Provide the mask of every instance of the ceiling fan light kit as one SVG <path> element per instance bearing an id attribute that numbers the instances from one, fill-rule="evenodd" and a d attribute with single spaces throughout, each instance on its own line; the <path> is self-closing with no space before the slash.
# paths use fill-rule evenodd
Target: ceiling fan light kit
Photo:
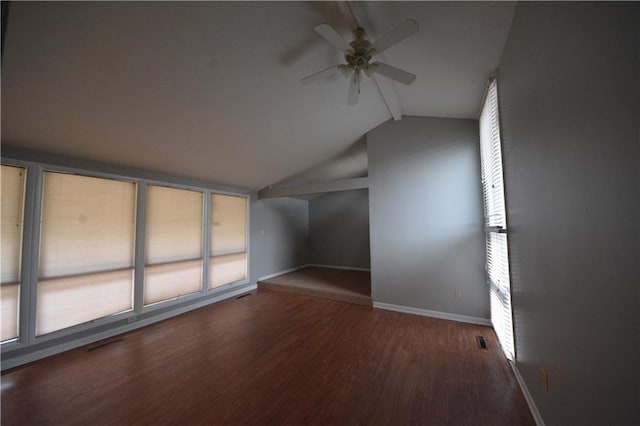
<path id="1" fill-rule="evenodd" d="M 372 58 L 392 46 L 407 38 L 418 30 L 419 26 L 415 21 L 410 19 L 404 22 L 373 43 L 366 39 L 364 30 L 360 27 L 355 30 L 355 38 L 350 44 L 331 27 L 327 24 L 321 24 L 315 27 L 315 31 L 335 47 L 344 53 L 346 64 L 336 65 L 308 76 L 301 80 L 301 84 L 307 84 L 333 74 L 338 71 L 350 79 L 348 97 L 348 104 L 353 105 L 357 103 L 360 91 L 361 74 L 363 73 L 371 79 L 376 73 L 406 85 L 412 84 L 416 77 L 414 74 L 380 62 L 371 62 Z"/>

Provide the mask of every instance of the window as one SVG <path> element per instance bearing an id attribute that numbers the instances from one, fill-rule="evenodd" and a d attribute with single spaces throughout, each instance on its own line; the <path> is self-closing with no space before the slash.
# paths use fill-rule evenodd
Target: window
<path id="1" fill-rule="evenodd" d="M 503 175 L 497 87 L 497 83 L 494 79 L 490 84 L 480 119 L 480 135 L 482 179 L 485 219 L 487 263 L 487 277 L 490 290 L 491 318 L 493 325 L 506 357 L 510 360 L 514 360 L 514 350 L 508 253 L 507 220 L 506 216 Z"/>
<path id="2" fill-rule="evenodd" d="M 198 292 L 202 290 L 203 252 L 203 193 L 195 191 L 149 185 L 147 191 L 147 215 L 146 225 L 144 303 L 146 305 L 177 298 L 181 296 Z"/>
<path id="3" fill-rule="evenodd" d="M 247 275 L 247 231 L 246 227 L 247 219 L 247 199 L 243 197 L 215 194 L 211 195 L 211 222 L 210 233 L 211 239 L 209 288 L 214 288 L 245 279 Z"/>
<path id="4" fill-rule="evenodd" d="M 1 187 L 0 340 L 9 360 L 18 360 L 44 342 L 78 342 L 86 337 L 118 331 L 139 314 L 144 314 L 145 321 L 163 317 L 166 312 L 177 312 L 228 296 L 212 290 L 227 285 L 242 285 L 248 283 L 248 196 L 218 194 L 196 182 L 192 188 L 170 179 L 166 182 L 149 182 L 142 172 L 129 177 L 111 174 L 112 167 L 100 166 L 95 170 L 74 169 L 67 165 L 50 165 L 22 158 L 1 165 L 0 183 Z"/>
<path id="5" fill-rule="evenodd" d="M 37 291 L 36 334 L 41 335 L 75 325 L 133 309 L 133 274 L 136 184 L 130 182 L 54 172 L 44 172 L 41 229 L 39 277 Z"/>
<path id="6" fill-rule="evenodd" d="M 21 273 L 20 272 L 24 207 L 25 182 L 26 170 L 21 167 L 2 165 L 0 178 L 1 182 L 1 283 L 0 291 L 1 308 L 1 323 L 0 338 L 2 342 L 12 341 L 18 337 L 18 330 L 19 300 Z"/>

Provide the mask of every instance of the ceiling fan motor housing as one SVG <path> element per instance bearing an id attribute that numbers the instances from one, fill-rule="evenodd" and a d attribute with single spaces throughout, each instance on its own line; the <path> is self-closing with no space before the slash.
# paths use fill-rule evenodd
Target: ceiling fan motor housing
<path id="1" fill-rule="evenodd" d="M 345 61 L 357 71 L 365 70 L 369 62 L 375 53 L 375 50 L 371 48 L 371 43 L 364 38 L 364 30 L 361 28 L 357 28 L 355 32 L 356 37 L 355 40 L 350 43 L 352 49 L 345 51 Z"/>

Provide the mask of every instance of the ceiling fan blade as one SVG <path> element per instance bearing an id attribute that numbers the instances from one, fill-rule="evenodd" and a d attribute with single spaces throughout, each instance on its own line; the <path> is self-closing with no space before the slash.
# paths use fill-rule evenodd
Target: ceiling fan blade
<path id="1" fill-rule="evenodd" d="M 406 85 L 409 85 L 415 81 L 416 75 L 392 66 L 382 63 L 377 62 L 377 63 L 370 64 L 375 67 L 373 72 L 380 74 Z"/>
<path id="2" fill-rule="evenodd" d="M 352 65 L 348 64 L 344 64 L 346 65 L 341 65 L 339 68 L 341 72 L 345 78 L 349 78 L 354 69 Z"/>
<path id="3" fill-rule="evenodd" d="M 360 91 L 360 72 L 354 70 L 350 78 L 350 82 L 349 89 L 347 105 L 353 105 L 357 104 Z"/>
<path id="4" fill-rule="evenodd" d="M 409 19 L 393 29 L 374 42 L 371 47 L 375 50 L 378 55 L 381 52 L 405 39 L 417 31 L 419 27 L 416 21 Z"/>
<path id="5" fill-rule="evenodd" d="M 338 71 L 344 65 L 336 65 L 310 75 L 300 80 L 302 84 L 306 85 L 323 78 L 328 76 Z"/>
<path id="6" fill-rule="evenodd" d="M 343 52 L 352 48 L 337 31 L 327 24 L 320 24 L 315 27 L 314 30 L 328 41 L 339 50 Z"/>

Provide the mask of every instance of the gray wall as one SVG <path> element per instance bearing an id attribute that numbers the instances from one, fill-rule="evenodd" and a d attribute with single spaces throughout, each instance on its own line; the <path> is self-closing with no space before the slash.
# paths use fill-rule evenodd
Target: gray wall
<path id="1" fill-rule="evenodd" d="M 639 4 L 573 3 L 524 3 L 518 6 L 500 66 L 499 97 L 501 102 L 507 206 L 509 223 L 517 358 L 517 364 L 546 424 L 640 424 L 639 392 L 640 338 L 639 168 L 638 123 L 640 119 L 638 86 Z M 542 366 L 549 374 L 550 390 L 545 393 L 538 376 Z"/>
<path id="2" fill-rule="evenodd" d="M 255 283 L 258 278 L 308 263 L 308 258 L 309 210 L 307 201 L 290 198 L 266 199 L 260 200 L 253 194 L 251 201 L 250 212 L 251 282 Z"/>
<path id="3" fill-rule="evenodd" d="M 328 193 L 312 199 L 309 203 L 309 263 L 316 264 L 362 268 L 370 268 L 369 225 L 369 198 L 367 189 Z"/>
<path id="4" fill-rule="evenodd" d="M 485 257 L 480 171 L 478 121 L 474 120 L 405 117 L 400 122 L 386 122 L 368 134 L 372 291 L 373 301 L 483 318 L 489 318 L 489 301 L 484 269 Z M 460 291 L 461 298 L 454 298 L 454 290 Z"/>

